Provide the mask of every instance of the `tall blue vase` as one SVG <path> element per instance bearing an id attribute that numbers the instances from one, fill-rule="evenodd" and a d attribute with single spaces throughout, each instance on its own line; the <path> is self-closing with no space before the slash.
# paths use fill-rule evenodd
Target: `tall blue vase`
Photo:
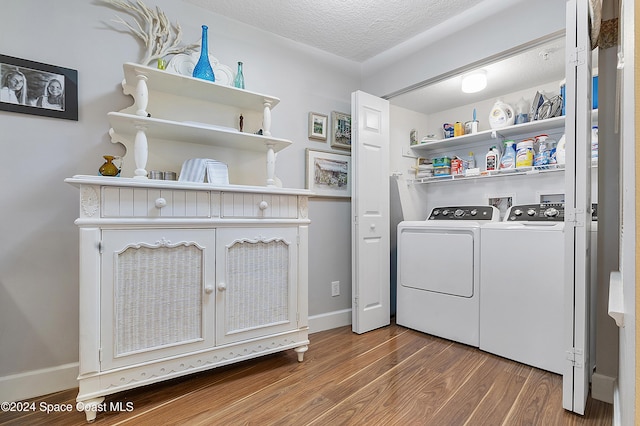
<path id="1" fill-rule="evenodd" d="M 192 76 L 198 78 L 214 82 L 215 80 L 215 76 L 211 65 L 209 60 L 208 53 L 208 28 L 206 25 L 202 25 L 202 33 L 201 50 L 200 57 L 193 71 Z"/>

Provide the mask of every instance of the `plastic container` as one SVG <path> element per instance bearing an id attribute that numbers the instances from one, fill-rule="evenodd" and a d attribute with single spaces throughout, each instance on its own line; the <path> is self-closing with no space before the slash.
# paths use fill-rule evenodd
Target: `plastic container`
<path id="1" fill-rule="evenodd" d="M 503 102 L 502 100 L 498 99 L 490 111 L 489 120 L 490 128 L 495 129 L 502 128 L 514 124 L 515 118 L 515 113 L 513 109 L 510 105 Z"/>
<path id="2" fill-rule="evenodd" d="M 565 150 L 566 140 L 564 133 L 558 142 L 556 149 L 556 160 L 558 165 L 564 165 L 566 162 L 566 154 Z"/>
<path id="3" fill-rule="evenodd" d="M 492 146 L 486 155 L 485 162 L 485 170 L 489 171 L 493 171 L 498 169 L 500 164 L 500 153 L 498 149 L 494 146 Z"/>
<path id="4" fill-rule="evenodd" d="M 469 156 L 467 160 L 467 167 L 468 169 L 472 169 L 476 167 L 476 164 L 474 154 L 473 152 L 469 152 Z"/>
<path id="5" fill-rule="evenodd" d="M 533 166 L 534 152 L 533 143 L 535 142 L 531 139 L 527 139 L 518 143 L 516 149 L 516 168 L 527 167 Z"/>
<path id="6" fill-rule="evenodd" d="M 528 112 L 530 107 L 524 98 L 520 98 L 516 105 L 516 112 L 514 124 L 520 124 L 529 122 L 529 117 Z"/>
<path id="7" fill-rule="evenodd" d="M 549 135 L 539 135 L 535 137 L 538 144 L 538 153 L 535 154 L 534 159 L 533 165 L 537 167 L 541 167 L 546 166 L 550 164 L 550 152 L 548 148 L 547 140 Z"/>
<path id="8" fill-rule="evenodd" d="M 445 156 L 445 157 L 434 158 L 432 161 L 433 165 L 434 176 L 447 176 L 451 175 L 451 159 Z"/>
<path id="9" fill-rule="evenodd" d="M 515 142 L 512 140 L 506 140 L 505 143 L 505 152 L 500 163 L 500 169 L 503 170 L 515 169 L 516 165 L 516 151 L 514 147 Z"/>

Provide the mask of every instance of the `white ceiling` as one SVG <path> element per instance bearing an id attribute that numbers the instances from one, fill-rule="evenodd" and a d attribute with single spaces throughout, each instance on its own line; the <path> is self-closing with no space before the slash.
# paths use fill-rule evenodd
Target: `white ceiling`
<path id="1" fill-rule="evenodd" d="M 295 41 L 361 63 L 414 38 L 439 37 L 453 26 L 457 28 L 479 22 L 490 14 L 524 0 L 271 0 L 183 0 L 213 12 Z M 488 86 L 486 90 L 476 94 L 462 94 L 460 90 L 461 75 L 451 75 L 428 84 L 423 87 L 391 99 L 393 104 L 428 114 L 437 110 L 444 110 L 461 104 L 463 95 L 465 104 L 499 96 L 506 93 L 561 79 L 564 74 L 564 37 L 546 44 L 535 46 L 505 60 L 491 60 L 492 64 L 475 64 L 487 70 Z"/>
<path id="2" fill-rule="evenodd" d="M 216 13 L 301 43 L 359 62 L 370 58 L 462 14 L 479 17 L 483 15 L 470 11 L 474 7 L 489 7 L 494 10 L 501 5 L 513 4 L 514 0 L 270 0 L 184 0 Z"/>

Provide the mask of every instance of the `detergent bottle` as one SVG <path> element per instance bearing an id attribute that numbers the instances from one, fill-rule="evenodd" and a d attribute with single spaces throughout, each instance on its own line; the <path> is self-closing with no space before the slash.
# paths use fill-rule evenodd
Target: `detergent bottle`
<path id="1" fill-rule="evenodd" d="M 486 155 L 486 165 L 485 169 L 488 171 L 492 171 L 497 170 L 500 164 L 500 153 L 498 149 L 494 146 L 492 146 Z"/>
<path id="2" fill-rule="evenodd" d="M 565 149 L 566 141 L 564 133 L 558 142 L 556 149 L 556 160 L 558 165 L 564 165 L 566 162 L 566 154 Z"/>
<path id="3" fill-rule="evenodd" d="M 515 169 L 516 165 L 516 152 L 514 146 L 515 142 L 512 140 L 508 140 L 504 142 L 505 144 L 505 152 L 500 163 L 500 169 L 503 170 L 511 169 Z"/>
<path id="4" fill-rule="evenodd" d="M 541 167 L 550 164 L 550 151 L 548 148 L 547 143 L 548 135 L 544 134 L 536 136 L 536 140 L 538 143 L 539 148 L 538 153 L 535 154 L 534 159 L 533 165 L 537 167 Z"/>
<path id="5" fill-rule="evenodd" d="M 496 129 L 505 127 L 514 124 L 515 118 L 515 113 L 512 107 L 508 104 L 504 102 L 500 99 L 498 99 L 490 111 L 489 121 L 491 129 Z"/>

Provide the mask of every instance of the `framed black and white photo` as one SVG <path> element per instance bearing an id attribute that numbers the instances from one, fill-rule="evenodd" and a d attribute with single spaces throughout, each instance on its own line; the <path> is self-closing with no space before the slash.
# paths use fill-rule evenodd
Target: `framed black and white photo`
<path id="1" fill-rule="evenodd" d="M 327 115 L 317 113 L 313 112 L 309 112 L 309 138 L 312 139 L 326 141 L 327 139 L 327 131 L 328 119 Z"/>
<path id="2" fill-rule="evenodd" d="M 316 196 L 337 197 L 351 197 L 351 183 L 350 179 L 351 161 L 351 155 L 306 149 L 307 170 L 306 181 L 306 188 L 312 190 Z"/>
<path id="3" fill-rule="evenodd" d="M 78 76 L 76 70 L 61 67 L 27 60 L 4 55 L 0 55 L 0 110 L 72 120 L 78 120 Z"/>
<path id="4" fill-rule="evenodd" d="M 334 111 L 332 114 L 332 130 L 331 147 L 351 150 L 351 115 Z"/>

